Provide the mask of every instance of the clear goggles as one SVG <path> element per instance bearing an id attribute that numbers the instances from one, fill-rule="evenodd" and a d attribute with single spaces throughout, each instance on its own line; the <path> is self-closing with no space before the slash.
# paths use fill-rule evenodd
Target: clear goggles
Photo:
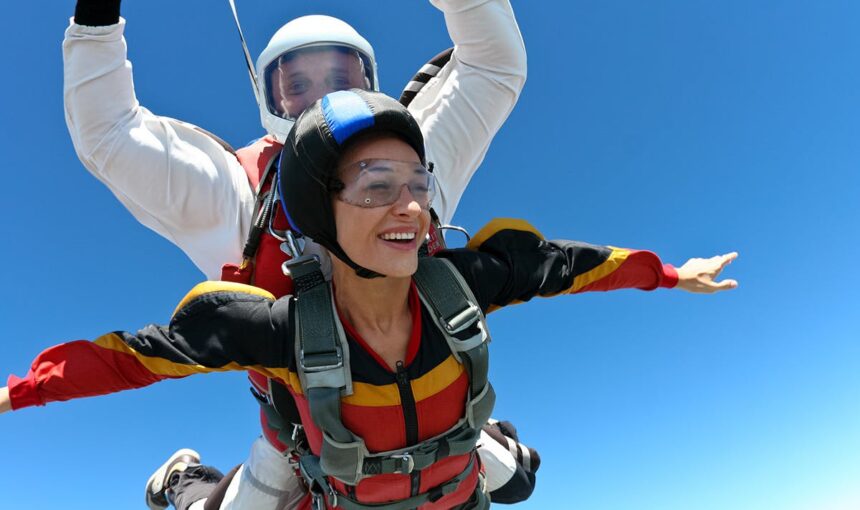
<path id="1" fill-rule="evenodd" d="M 285 119 L 294 120 L 314 101 L 320 98 L 328 92 L 353 88 L 374 89 L 374 74 L 370 58 L 362 52 L 349 46 L 326 44 L 302 47 L 284 52 L 267 65 L 263 75 L 266 106 L 270 113 Z"/>
<path id="2" fill-rule="evenodd" d="M 429 209 L 436 192 L 435 176 L 431 173 L 432 163 L 429 169 L 420 163 L 380 159 L 369 159 L 354 163 L 339 170 L 341 187 L 336 195 L 339 200 L 352 205 L 368 208 L 387 206 L 397 202 L 405 186 L 413 199 L 423 209 Z"/>

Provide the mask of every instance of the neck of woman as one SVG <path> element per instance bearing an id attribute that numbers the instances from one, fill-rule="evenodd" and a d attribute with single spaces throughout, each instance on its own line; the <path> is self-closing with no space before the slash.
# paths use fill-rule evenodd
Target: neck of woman
<path id="1" fill-rule="evenodd" d="M 348 321 L 367 344 L 393 369 L 398 361 L 405 361 L 412 325 L 412 320 L 408 299 L 411 282 L 411 277 L 387 277 L 368 279 L 357 276 L 353 270 L 338 260 L 333 260 L 332 280 L 335 288 L 334 297 L 339 313 Z"/>

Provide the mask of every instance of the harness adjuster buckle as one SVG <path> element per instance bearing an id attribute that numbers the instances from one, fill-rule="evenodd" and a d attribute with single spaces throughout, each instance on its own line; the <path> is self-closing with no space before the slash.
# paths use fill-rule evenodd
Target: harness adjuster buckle
<path id="1" fill-rule="evenodd" d="M 328 487 L 329 499 L 329 503 L 332 508 L 334 508 L 338 506 L 338 496 L 334 489 L 330 484 Z"/>
<path id="2" fill-rule="evenodd" d="M 326 510 L 326 506 L 324 500 L 325 494 L 317 492 L 312 492 L 311 497 L 312 495 L 312 510 Z M 328 489 L 328 501 L 329 505 L 333 508 L 337 507 L 338 499 L 337 495 L 330 486 Z"/>
<path id="3" fill-rule="evenodd" d="M 391 455 L 390 458 L 394 459 L 399 461 L 400 465 L 398 468 L 393 471 L 393 474 L 411 474 L 414 469 L 415 464 L 412 455 L 408 453 L 399 454 Z"/>
<path id="4" fill-rule="evenodd" d="M 303 276 L 301 269 L 303 269 L 309 264 L 319 264 L 320 260 L 316 254 L 309 254 L 307 255 L 302 255 L 285 261 L 282 265 L 282 269 L 285 275 L 290 275 L 296 278 Z"/>
<path id="5" fill-rule="evenodd" d="M 308 468 L 302 460 L 298 461 L 299 468 L 299 472 L 311 496 L 311 506 L 312 510 L 326 510 L 326 498 L 331 507 L 337 507 L 338 497 L 334 489 L 327 481 L 322 473 L 319 473 L 320 478 L 316 478 L 312 473 L 308 471 Z"/>
<path id="6" fill-rule="evenodd" d="M 456 334 L 466 329 L 476 323 L 480 317 L 480 310 L 475 304 L 470 304 L 467 308 L 460 312 L 452 318 L 446 320 L 445 327 L 446 331 L 450 334 Z"/>
<path id="7" fill-rule="evenodd" d="M 303 430 L 303 426 L 300 424 L 292 423 L 292 431 L 290 436 L 293 442 L 295 443 L 299 433 Z"/>
<path id="8" fill-rule="evenodd" d="M 303 371 L 307 373 L 315 373 L 342 368 L 344 366 L 343 362 L 344 358 L 340 347 L 337 347 L 334 352 L 319 353 L 307 355 L 306 357 L 304 349 L 301 349 L 299 355 L 299 363 Z M 314 358 L 332 358 L 332 354 L 336 360 L 334 363 L 327 363 L 313 364 Z M 309 366 L 308 362 L 312 362 Z"/>
<path id="9" fill-rule="evenodd" d="M 303 237 L 296 237 L 291 230 L 287 230 L 284 237 L 284 242 L 280 245 L 280 249 L 286 254 L 290 256 L 293 259 L 300 258 L 304 251 L 305 245 L 305 241 Z"/>

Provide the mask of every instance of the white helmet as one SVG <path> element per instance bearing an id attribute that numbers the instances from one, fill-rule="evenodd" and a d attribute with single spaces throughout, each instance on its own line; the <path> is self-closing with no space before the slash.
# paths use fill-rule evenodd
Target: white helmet
<path id="1" fill-rule="evenodd" d="M 269 134 L 283 144 L 296 119 L 274 107 L 269 82 L 268 72 L 272 63 L 277 62 L 286 54 L 301 49 L 330 46 L 345 48 L 356 53 L 363 63 L 368 88 L 375 91 L 379 90 L 375 58 L 372 46 L 353 27 L 339 19 L 322 15 L 310 15 L 294 19 L 281 27 L 273 36 L 266 47 L 259 56 L 256 63 L 258 94 L 258 104 L 260 111 L 262 124 Z"/>

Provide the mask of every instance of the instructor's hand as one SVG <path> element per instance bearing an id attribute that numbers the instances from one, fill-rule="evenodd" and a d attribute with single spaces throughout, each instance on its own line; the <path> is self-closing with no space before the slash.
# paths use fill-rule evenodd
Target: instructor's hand
<path id="1" fill-rule="evenodd" d="M 2 387 L 0 390 L 0 414 L 4 413 L 11 410 L 11 400 L 10 400 L 8 387 Z"/>
<path id="2" fill-rule="evenodd" d="M 76 24 L 90 26 L 107 26 L 119 23 L 121 0 L 77 0 L 75 9 L 74 20 Z"/>
<path id="3" fill-rule="evenodd" d="M 720 281 L 716 280 L 722 270 L 738 256 L 737 251 L 728 254 L 715 256 L 707 259 L 695 258 L 689 260 L 677 270 L 679 280 L 676 288 L 695 293 L 712 293 L 736 288 L 738 284 L 736 280 L 728 279 Z"/>

